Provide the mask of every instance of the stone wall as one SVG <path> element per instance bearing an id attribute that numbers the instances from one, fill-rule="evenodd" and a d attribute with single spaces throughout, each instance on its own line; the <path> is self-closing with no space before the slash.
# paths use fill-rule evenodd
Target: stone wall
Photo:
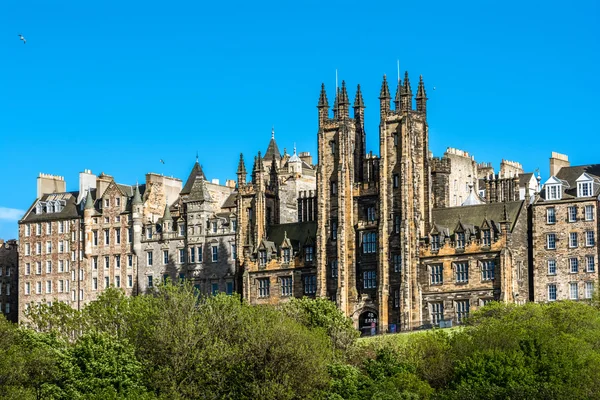
<path id="1" fill-rule="evenodd" d="M 0 314 L 3 314 L 10 321 L 17 322 L 18 316 L 18 296 L 19 292 L 18 281 L 18 244 L 15 239 L 6 241 L 0 239 Z"/>

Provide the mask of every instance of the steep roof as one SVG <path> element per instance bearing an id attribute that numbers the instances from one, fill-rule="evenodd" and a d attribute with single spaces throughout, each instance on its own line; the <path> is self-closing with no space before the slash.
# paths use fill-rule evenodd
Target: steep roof
<path id="1" fill-rule="evenodd" d="M 519 175 L 519 185 L 520 187 L 524 187 L 528 185 L 533 175 L 533 173 L 524 173 Z"/>
<path id="2" fill-rule="evenodd" d="M 199 179 L 206 180 L 206 177 L 198 161 L 196 161 L 193 167 L 183 188 L 180 193 L 180 195 L 187 195 L 191 193 L 193 187 L 195 182 Z"/>
<path id="3" fill-rule="evenodd" d="M 275 154 L 277 160 L 281 159 L 281 155 L 280 153 L 274 137 L 274 128 L 272 131 L 272 136 L 267 149 L 264 155 L 263 160 L 270 162 Z"/>
<path id="4" fill-rule="evenodd" d="M 588 165 L 567 167 L 562 167 L 556 175 L 556 177 L 560 179 L 568 182 L 571 188 L 577 187 L 576 180 L 584 173 L 600 177 L 600 164 L 592 164 Z"/>
<path id="5" fill-rule="evenodd" d="M 79 192 L 66 192 L 60 193 L 44 194 L 40 199 L 36 199 L 27 211 L 20 222 L 37 222 L 68 219 L 78 218 L 81 214 L 76 202 L 79 194 Z M 35 214 L 35 206 L 39 201 L 43 202 L 58 201 L 64 201 L 64 206 L 60 212 L 56 212 L 50 213 L 44 212 L 40 214 Z"/>
<path id="6" fill-rule="evenodd" d="M 232 192 L 221 207 L 222 208 L 235 208 L 237 205 L 237 194 L 238 196 L 237 190 L 236 192 Z"/>

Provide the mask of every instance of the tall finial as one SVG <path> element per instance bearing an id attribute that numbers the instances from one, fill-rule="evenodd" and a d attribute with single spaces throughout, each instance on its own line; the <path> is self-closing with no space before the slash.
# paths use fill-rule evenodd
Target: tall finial
<path id="1" fill-rule="evenodd" d="M 272 139 L 274 139 L 274 133 L 275 135 L 274 130 L 274 124 L 272 127 L 272 133 L 271 131 L 272 135 Z"/>
<path id="2" fill-rule="evenodd" d="M 389 89 L 386 78 L 386 77 L 385 73 L 383 76 L 383 80 L 380 92 L 380 99 L 388 99 L 392 98 L 390 96 Z"/>
<path id="3" fill-rule="evenodd" d="M 196 151 L 196 163 L 198 163 L 199 162 L 198 151 Z"/>
<path id="4" fill-rule="evenodd" d="M 295 156 L 296 152 L 296 144 L 294 141 L 294 148 L 293 146 L 294 154 Z"/>

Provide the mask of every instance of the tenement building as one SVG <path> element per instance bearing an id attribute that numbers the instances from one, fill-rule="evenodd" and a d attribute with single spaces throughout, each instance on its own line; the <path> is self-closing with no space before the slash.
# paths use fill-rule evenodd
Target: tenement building
<path id="1" fill-rule="evenodd" d="M 597 243 L 599 227 L 600 164 L 577 166 L 570 166 L 567 156 L 553 152 L 550 161 L 550 172 L 552 176 L 545 182 L 542 190 L 532 206 L 532 227 L 533 301 L 544 302 L 568 299 L 574 300 L 591 298 L 595 287 L 598 285 L 598 267 L 599 247 Z"/>
<path id="2" fill-rule="evenodd" d="M 0 238 L 0 314 L 3 314 L 10 321 L 17 322 L 18 298 L 18 287 L 17 283 L 18 273 L 18 245 L 16 239 L 5 241 Z"/>

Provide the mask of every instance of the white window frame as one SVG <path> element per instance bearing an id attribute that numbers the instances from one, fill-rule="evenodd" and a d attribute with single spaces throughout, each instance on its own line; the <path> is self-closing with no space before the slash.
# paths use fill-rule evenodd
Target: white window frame
<path id="1" fill-rule="evenodd" d="M 592 255 L 587 255 L 586 257 L 585 255 L 586 263 L 586 272 L 595 272 L 595 257 Z"/>
<path id="2" fill-rule="evenodd" d="M 568 218 L 568 222 L 576 222 L 577 220 L 577 207 L 575 206 L 569 206 L 567 209 Z"/>
<path id="3" fill-rule="evenodd" d="M 570 282 L 569 285 L 569 296 L 571 300 L 578 300 L 579 298 L 578 287 L 578 283 L 576 282 Z"/>
<path id="4" fill-rule="evenodd" d="M 551 250 L 557 249 L 556 248 L 556 234 L 554 233 L 548 233 L 546 236 L 546 249 Z M 552 240 L 549 239 L 552 238 Z"/>
<path id="5" fill-rule="evenodd" d="M 578 236 L 577 232 L 570 232 L 569 235 L 569 248 L 577 248 L 578 246 Z"/>
<path id="6" fill-rule="evenodd" d="M 594 219 L 594 206 L 592 205 L 586 205 L 585 208 L 585 220 L 588 221 L 593 221 Z"/>
<path id="7" fill-rule="evenodd" d="M 555 207 L 548 207 L 546 210 L 547 223 L 550 224 L 555 224 L 556 222 L 556 212 Z"/>
<path id="8" fill-rule="evenodd" d="M 547 288 L 547 295 L 548 301 L 556 301 L 557 299 L 557 288 L 556 284 L 552 284 L 549 284 Z"/>
<path id="9" fill-rule="evenodd" d="M 594 231 L 586 231 L 585 233 L 586 243 L 586 247 L 591 247 L 595 246 L 595 238 Z"/>

